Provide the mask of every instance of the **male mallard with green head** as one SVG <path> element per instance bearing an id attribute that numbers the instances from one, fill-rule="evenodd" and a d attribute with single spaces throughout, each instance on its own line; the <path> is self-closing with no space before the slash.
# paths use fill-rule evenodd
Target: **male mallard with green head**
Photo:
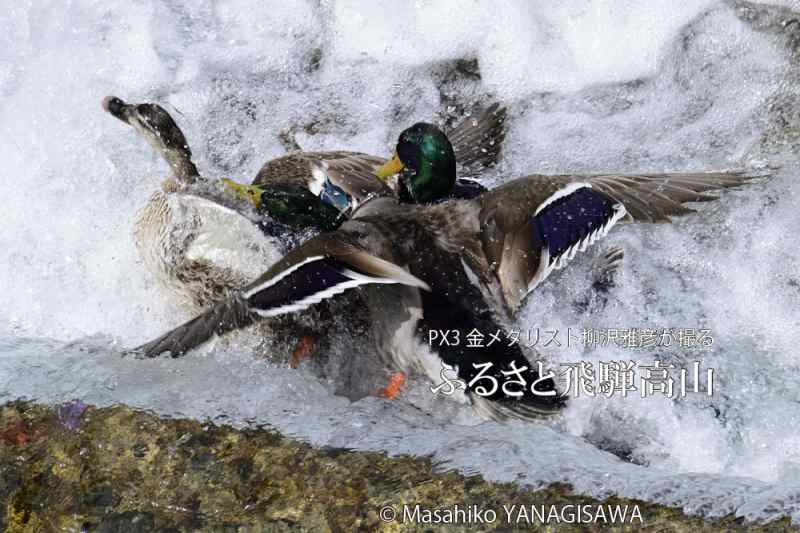
<path id="1" fill-rule="evenodd" d="M 532 175 L 512 180 L 480 195 L 481 209 L 481 247 L 486 250 L 488 262 L 496 269 L 501 291 L 495 295 L 507 315 L 516 312 L 525 296 L 539 284 L 553 271 L 564 267 L 570 259 L 606 234 L 618 221 L 658 223 L 669 223 L 672 217 L 695 212 L 684 204 L 717 200 L 712 191 L 737 186 L 765 174 L 736 170 L 732 171 L 693 173 L 565 175 Z M 425 143 L 426 139 L 416 126 L 401 132 L 394 157 L 376 172 L 382 179 L 399 174 L 397 196 L 403 202 L 424 203 L 438 200 L 448 184 L 455 181 L 455 171 L 450 163 L 442 161 L 434 166 L 426 161 L 421 163 L 420 155 L 426 152 L 431 159 L 431 150 Z M 583 204 L 599 197 L 610 198 L 614 210 L 609 219 L 577 241 L 575 235 L 581 234 L 574 226 L 594 208 Z M 621 258 L 618 250 L 608 257 L 607 264 L 613 268 Z M 537 229 L 538 235 L 526 230 L 530 218 L 542 226 Z M 534 218 L 529 211 L 530 206 L 535 206 Z M 578 233 L 562 235 L 564 231 Z"/>
<path id="2" fill-rule="evenodd" d="M 377 197 L 362 204 L 338 230 L 317 236 L 296 248 L 240 292 L 205 313 L 138 349 L 147 357 L 169 352 L 177 357 L 210 338 L 261 319 L 300 310 L 353 288 L 361 286 L 370 311 L 379 355 L 402 372 L 417 371 L 439 381 L 442 363 L 452 366 L 466 385 L 463 398 L 488 418 L 529 418 L 557 411 L 565 403 L 549 376 L 541 376 L 517 345 L 501 342 L 473 349 L 464 344 L 431 346 L 426 343 L 429 330 L 458 330 L 461 340 L 472 330 L 495 332 L 500 321 L 516 312 L 525 296 L 552 272 L 601 237 L 624 218 L 633 222 L 664 222 L 692 210 L 682 204 L 716 199 L 712 191 L 741 185 L 754 176 L 743 172 L 659 175 L 531 176 L 517 179 L 471 199 L 455 199 L 421 205 L 414 200 L 436 201 L 455 175 L 433 170 L 420 162 L 426 148 L 418 131 L 406 131 L 399 137 L 396 158 L 377 171 L 380 175 L 401 172 L 399 198 Z M 499 386 L 486 391 L 486 372 Z M 521 375 L 526 387 L 519 387 Z"/>
<path id="3" fill-rule="evenodd" d="M 367 199 L 392 193 L 387 184 L 376 176 L 376 169 L 387 165 L 387 159 L 356 152 L 335 151 L 331 152 L 297 152 L 267 162 L 258 173 L 251 185 L 243 185 L 228 179 L 222 180 L 241 197 L 251 202 L 261 212 L 278 222 L 296 230 L 308 227 L 323 230 L 334 230 L 345 217 Z M 473 177 L 497 162 L 505 135 L 506 110 L 495 103 L 484 109 L 475 111 L 473 116 L 465 119 L 448 134 L 433 124 L 417 123 L 406 131 L 418 131 L 424 152 L 418 154 L 419 163 L 442 175 L 456 175 L 456 169 L 460 168 L 462 174 Z M 485 190 L 476 182 L 463 176 L 452 183 L 430 183 L 430 197 L 444 198 L 449 195 L 460 197 L 474 196 Z M 438 168 L 442 163 L 453 168 Z"/>

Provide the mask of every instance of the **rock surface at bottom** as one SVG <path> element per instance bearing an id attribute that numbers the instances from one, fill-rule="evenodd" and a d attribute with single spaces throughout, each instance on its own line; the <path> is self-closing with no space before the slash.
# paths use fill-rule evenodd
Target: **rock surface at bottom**
<path id="1" fill-rule="evenodd" d="M 164 419 L 125 407 L 95 408 L 76 401 L 56 408 L 24 402 L 12 402 L 0 407 L 0 528 L 6 531 L 94 531 L 113 532 L 178 531 L 496 531 L 521 530 L 573 531 L 787 531 L 792 529 L 788 519 L 764 525 L 747 525 L 731 516 L 712 521 L 686 516 L 678 509 L 620 497 L 601 501 L 571 493 L 570 486 L 555 484 L 537 492 L 507 483 L 490 483 L 477 476 L 465 476 L 455 472 L 443 472 L 429 459 L 330 449 L 318 449 L 264 429 L 238 430 L 230 427 L 205 424 L 194 420 Z M 530 522 L 516 514 L 510 525 L 503 505 L 548 507 L 614 505 L 638 507 L 642 519 L 619 524 L 549 522 L 544 526 L 528 513 Z M 457 508 L 464 512 L 454 524 L 424 522 L 425 510 L 439 510 L 440 521 Z M 413 524 L 403 520 L 403 510 L 417 506 L 421 509 Z M 495 510 L 495 520 L 485 510 Z"/>

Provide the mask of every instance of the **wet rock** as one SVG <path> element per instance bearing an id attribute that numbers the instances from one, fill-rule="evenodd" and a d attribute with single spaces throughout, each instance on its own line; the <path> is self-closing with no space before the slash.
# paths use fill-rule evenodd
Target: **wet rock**
<path id="1" fill-rule="evenodd" d="M 143 513 L 130 511 L 111 515 L 104 518 L 97 531 L 104 533 L 143 533 L 155 530 L 155 521 L 152 513 Z"/>
<path id="2" fill-rule="evenodd" d="M 158 531 L 442 531 L 454 529 L 435 525 L 381 520 L 381 508 L 401 509 L 403 505 L 440 509 L 473 506 L 499 510 L 496 521 L 471 529 L 460 526 L 454 530 L 510 530 L 501 509 L 504 504 L 528 505 L 597 505 L 599 501 L 572 493 L 570 486 L 555 484 L 536 492 L 510 483 L 488 483 L 480 477 L 441 471 L 429 458 L 395 457 L 337 449 L 317 449 L 267 430 L 240 430 L 188 420 L 163 419 L 124 407 L 86 408 L 77 431 L 56 431 L 61 424 L 56 408 L 14 401 L 0 409 L 0 431 L 11 426 L 47 432 L 49 439 L 10 440 L 0 445 L 0 528 L 7 531 L 96 531 L 135 532 Z M 710 521 L 684 515 L 680 510 L 634 500 L 608 498 L 602 504 L 639 506 L 644 523 L 596 527 L 604 531 L 790 531 L 788 519 L 760 526 L 743 524 L 732 516 Z M 557 531 L 588 531 L 587 524 L 561 524 Z M 521 529 L 530 530 L 536 527 L 526 523 Z"/>

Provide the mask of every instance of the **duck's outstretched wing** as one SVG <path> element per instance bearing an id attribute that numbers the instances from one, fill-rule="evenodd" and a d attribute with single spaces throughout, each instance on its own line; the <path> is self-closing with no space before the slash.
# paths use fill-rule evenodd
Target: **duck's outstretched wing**
<path id="1" fill-rule="evenodd" d="M 685 203 L 713 201 L 719 198 L 715 193 L 723 189 L 741 186 L 754 179 L 766 177 L 770 174 L 766 171 L 740 170 L 692 173 L 632 174 L 570 175 L 556 176 L 534 175 L 524 178 L 549 189 L 559 189 L 571 183 L 584 182 L 591 184 L 593 188 L 625 206 L 629 221 L 653 223 L 664 223 L 672 221 L 670 217 L 684 215 L 696 211 L 684 205 Z"/>
<path id="2" fill-rule="evenodd" d="M 259 317 L 252 310 L 248 304 L 239 294 L 215 305 L 211 309 L 155 339 L 148 342 L 132 350 L 133 355 L 148 357 L 155 357 L 164 353 L 168 353 L 173 357 L 179 357 L 208 340 L 215 335 L 221 335 L 234 330 L 243 328 L 255 322 Z"/>
<path id="3" fill-rule="evenodd" d="M 685 203 L 716 200 L 715 191 L 742 185 L 753 179 L 765 175 L 743 171 L 706 173 L 682 174 L 563 176 L 534 175 L 511 181 L 481 196 L 482 245 L 489 265 L 494 264 L 509 311 L 515 311 L 524 297 L 554 270 L 562 267 L 578 253 L 606 234 L 618 221 L 625 219 L 637 222 L 670 222 L 670 217 L 693 212 Z"/>
<path id="4" fill-rule="evenodd" d="M 242 291 L 208 311 L 134 351 L 147 357 L 153 357 L 165 352 L 178 356 L 203 343 L 215 334 L 219 335 L 249 325 L 259 318 L 275 316 L 301 310 L 349 289 L 368 284 L 401 284 L 428 290 L 428 285 L 399 266 L 366 251 L 336 233 L 322 234 L 295 249 Z"/>
<path id="5" fill-rule="evenodd" d="M 505 124 L 507 117 L 507 109 L 495 103 L 483 109 L 479 108 L 473 111 L 470 116 L 466 117 L 454 128 L 446 133 L 452 144 L 460 176 L 477 176 L 481 171 L 494 165 L 499 159 L 505 137 Z"/>

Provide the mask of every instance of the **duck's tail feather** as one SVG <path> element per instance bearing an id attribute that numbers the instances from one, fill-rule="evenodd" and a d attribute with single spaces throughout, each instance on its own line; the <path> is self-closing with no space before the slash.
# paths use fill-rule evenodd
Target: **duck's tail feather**
<path id="1" fill-rule="evenodd" d="M 507 109 L 495 103 L 486 108 L 477 110 L 468 117 L 464 118 L 452 131 L 446 132 L 452 144 L 461 175 L 467 176 L 479 174 L 483 170 L 496 164 L 502 151 L 502 147 L 505 137 L 505 123 L 507 116 Z"/>
<path id="2" fill-rule="evenodd" d="M 258 317 L 250 308 L 245 299 L 238 295 L 216 305 L 210 310 L 196 317 L 165 334 L 133 350 L 134 354 L 146 357 L 155 357 L 164 353 L 168 353 L 173 357 L 178 357 L 209 340 L 213 335 L 222 335 L 233 330 L 245 327 L 256 321 Z"/>
<path id="3" fill-rule="evenodd" d="M 322 256 L 308 258 L 304 261 L 250 286 L 243 294 L 249 307 L 257 314 L 263 317 L 271 317 L 302 310 L 345 291 L 359 286 L 371 284 L 403 284 L 428 290 L 429 286 L 399 266 L 363 252 L 355 252 L 345 261 L 341 258 Z"/>

